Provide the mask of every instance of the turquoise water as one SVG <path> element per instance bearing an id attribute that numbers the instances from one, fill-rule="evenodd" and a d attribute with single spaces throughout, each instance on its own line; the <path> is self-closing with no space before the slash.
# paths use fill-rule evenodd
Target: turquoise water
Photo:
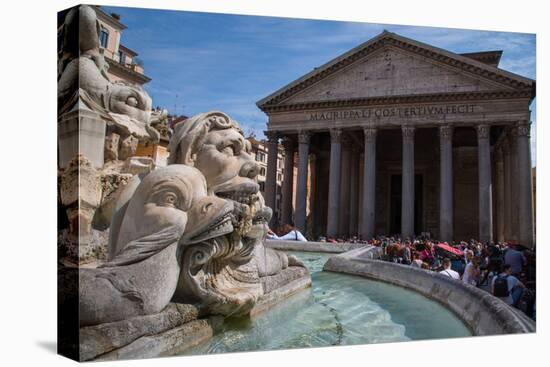
<path id="1" fill-rule="evenodd" d="M 253 319 L 243 318 L 225 319 L 223 330 L 206 343 L 185 352 L 184 354 L 205 354 L 231 352 L 284 349 L 341 345 L 364 344 L 413 340 L 472 336 L 470 330 L 451 312 L 439 304 L 411 291 L 392 285 L 355 276 L 335 273 L 322 272 L 323 265 L 332 254 L 300 252 L 290 252 L 305 263 L 311 272 L 313 284 L 312 288 L 291 297 Z"/>

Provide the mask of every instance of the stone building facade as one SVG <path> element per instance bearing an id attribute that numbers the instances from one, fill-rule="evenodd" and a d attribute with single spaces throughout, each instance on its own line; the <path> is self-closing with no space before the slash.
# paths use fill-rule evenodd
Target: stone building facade
<path id="1" fill-rule="evenodd" d="M 100 25 L 100 43 L 104 53 L 105 58 L 109 66 L 107 73 L 112 81 L 117 81 L 119 80 L 134 84 L 142 85 L 152 80 L 144 74 L 144 69 L 142 64 L 137 57 L 138 53 L 125 46 L 121 42 L 122 33 L 127 27 L 120 21 L 120 17 L 116 14 L 109 14 L 105 12 L 98 6 L 94 6 Z"/>
<path id="2" fill-rule="evenodd" d="M 530 105 L 535 96 L 535 81 L 497 68 L 502 51 L 457 54 L 385 31 L 374 38 L 317 68 L 258 102 L 258 107 L 268 115 L 268 147 L 276 147 L 281 139 L 286 155 L 298 154 L 298 170 L 294 220 L 298 228 L 314 236 L 343 237 L 357 236 L 367 240 L 378 234 L 400 234 L 404 237 L 428 233 L 433 237 L 448 241 L 477 238 L 483 241 L 514 241 L 530 246 L 534 244 L 533 197 L 531 168 L 530 127 Z M 266 202 L 272 206 L 275 196 L 275 157 L 269 155 L 267 169 Z M 293 160 L 285 161 L 281 208 L 292 206 L 293 199 L 284 188 L 293 168 Z M 283 220 L 288 220 L 288 214 L 282 214 Z"/>
<path id="3" fill-rule="evenodd" d="M 247 138 L 251 145 L 251 155 L 253 156 L 259 167 L 257 178 L 261 193 L 265 196 L 265 187 L 267 176 L 267 166 L 268 148 L 265 140 L 257 140 L 255 137 L 251 136 Z M 275 179 L 276 180 L 275 199 L 274 204 L 271 206 L 274 211 L 274 215 L 271 222 L 272 227 L 276 228 L 281 221 L 282 207 L 281 208 L 282 188 L 282 183 L 284 172 L 284 152 L 282 147 L 278 147 L 277 162 L 277 167 Z"/>

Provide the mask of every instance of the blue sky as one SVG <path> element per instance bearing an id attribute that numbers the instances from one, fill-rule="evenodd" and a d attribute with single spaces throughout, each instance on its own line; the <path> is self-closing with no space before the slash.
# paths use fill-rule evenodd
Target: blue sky
<path id="1" fill-rule="evenodd" d="M 534 79 L 536 75 L 535 35 L 531 34 L 378 24 L 218 14 L 115 7 L 102 7 L 107 12 L 115 12 L 121 15 L 121 22 L 128 26 L 122 36 L 122 44 L 136 51 L 144 62 L 145 72 L 152 80 L 145 87 L 153 99 L 153 105 L 166 108 L 172 113 L 191 115 L 210 110 L 222 110 L 238 121 L 246 132 L 254 132 L 262 138 L 267 116 L 254 105 L 257 101 L 320 65 L 377 35 L 385 29 L 416 40 L 458 53 L 491 50 L 504 50 L 499 67 L 503 69 Z M 535 101 L 532 105 L 532 120 L 536 122 Z M 535 129 L 532 129 L 532 142 L 536 142 Z"/>

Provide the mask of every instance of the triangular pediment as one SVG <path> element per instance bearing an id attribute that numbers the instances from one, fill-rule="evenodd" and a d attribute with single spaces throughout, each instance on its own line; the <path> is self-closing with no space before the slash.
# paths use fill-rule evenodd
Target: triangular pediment
<path id="1" fill-rule="evenodd" d="M 534 95 L 534 81 L 505 71 L 470 58 L 443 50 L 405 38 L 389 32 L 384 33 L 318 68 L 258 102 L 258 106 L 263 109 L 270 106 L 349 100 L 403 96 L 452 94 L 461 93 L 478 93 L 500 91 L 520 91 L 532 90 Z"/>

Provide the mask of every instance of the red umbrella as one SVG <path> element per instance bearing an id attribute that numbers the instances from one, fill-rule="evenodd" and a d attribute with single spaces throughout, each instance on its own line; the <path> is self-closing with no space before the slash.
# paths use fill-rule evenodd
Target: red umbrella
<path id="1" fill-rule="evenodd" d="M 463 252 L 460 250 L 448 245 L 443 243 L 438 243 L 440 244 L 435 245 L 439 248 L 446 251 L 458 256 L 463 256 Z"/>

